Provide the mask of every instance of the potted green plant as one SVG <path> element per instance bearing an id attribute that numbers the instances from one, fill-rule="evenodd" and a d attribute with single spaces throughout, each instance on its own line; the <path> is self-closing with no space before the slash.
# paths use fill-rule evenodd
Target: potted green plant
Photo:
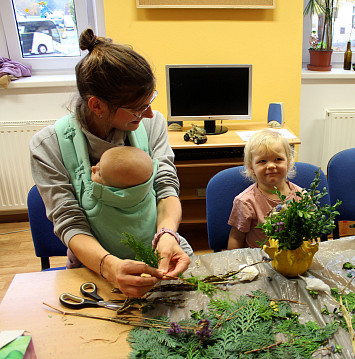
<path id="1" fill-rule="evenodd" d="M 277 194 L 282 202 L 266 216 L 264 223 L 259 223 L 258 228 L 261 228 L 267 238 L 264 243 L 260 243 L 263 249 L 272 259 L 271 264 L 280 273 L 288 277 L 295 277 L 302 274 L 307 271 L 312 262 L 313 256 L 318 249 L 318 239 L 321 234 L 328 234 L 335 228 L 334 221 L 335 216 L 339 214 L 335 209 L 342 203 L 339 201 L 333 206 L 327 204 L 320 206 L 320 199 L 327 194 L 326 187 L 321 192 L 317 188 L 320 182 L 320 171 L 318 171 L 311 185 L 310 191 L 297 192 L 298 201 L 294 200 L 285 201 L 285 197 L 276 189 L 272 192 Z M 266 244 L 268 239 L 269 245 Z"/>
<path id="2" fill-rule="evenodd" d="M 330 71 L 332 67 L 331 63 L 333 35 L 333 27 L 336 15 L 336 11 L 338 2 L 337 0 L 309 0 L 304 10 L 304 15 L 310 14 L 310 16 L 316 14 L 323 19 L 319 38 L 316 34 L 312 34 L 310 43 L 311 47 L 309 50 L 310 56 L 310 62 L 307 66 L 308 70 L 319 71 Z"/>

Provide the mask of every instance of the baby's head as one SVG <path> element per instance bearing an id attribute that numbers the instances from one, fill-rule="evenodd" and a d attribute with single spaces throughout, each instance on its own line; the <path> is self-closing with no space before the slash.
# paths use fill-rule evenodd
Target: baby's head
<path id="1" fill-rule="evenodd" d="M 283 148 L 288 162 L 288 172 L 287 177 L 291 178 L 295 176 L 294 160 L 295 152 L 290 145 L 288 141 L 283 135 L 276 131 L 268 128 L 258 131 L 250 138 L 246 144 L 244 151 L 244 164 L 245 168 L 244 175 L 252 181 L 256 181 L 256 178 L 253 172 L 252 168 L 253 158 L 256 154 L 261 155 L 275 152 L 274 148 L 279 145 Z"/>
<path id="2" fill-rule="evenodd" d="M 92 172 L 91 177 L 92 181 L 102 184 L 106 186 L 121 188 L 122 189 L 135 186 L 144 183 L 149 180 L 153 172 L 153 163 L 151 157 L 144 151 L 138 148 L 129 146 L 119 146 L 110 149 L 104 152 L 98 164 L 92 167 Z"/>

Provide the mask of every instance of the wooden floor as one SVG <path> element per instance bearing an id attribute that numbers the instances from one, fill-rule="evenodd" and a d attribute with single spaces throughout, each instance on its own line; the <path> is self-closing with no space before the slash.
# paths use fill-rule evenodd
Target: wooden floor
<path id="1" fill-rule="evenodd" d="M 14 223 L 0 223 L 0 303 L 4 296 L 15 274 L 19 273 L 34 272 L 41 270 L 40 258 L 36 257 L 32 240 L 29 223 L 27 222 L 16 222 Z M 191 228 L 188 238 L 196 254 L 210 253 L 207 240 L 207 233 L 203 231 L 195 231 Z M 64 266 L 66 261 L 66 257 L 53 257 L 51 260 L 51 266 L 54 267 Z"/>

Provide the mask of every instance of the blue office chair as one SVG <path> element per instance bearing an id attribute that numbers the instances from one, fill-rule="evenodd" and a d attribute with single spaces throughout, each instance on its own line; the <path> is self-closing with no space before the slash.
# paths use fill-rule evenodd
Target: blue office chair
<path id="1" fill-rule="evenodd" d="M 331 203 L 333 206 L 339 198 L 343 203 L 336 209 L 339 211 L 340 215 L 336 217 L 336 226 L 333 232 L 333 238 L 335 239 L 339 238 L 339 221 L 350 220 L 355 220 L 355 148 L 351 148 L 342 151 L 336 154 L 328 161 L 327 172 Z"/>
<path id="2" fill-rule="evenodd" d="M 33 186 L 30 190 L 27 197 L 28 213 L 32 237 L 35 249 L 36 256 L 41 258 L 41 270 L 50 270 L 65 269 L 65 267 L 50 268 L 50 264 L 49 257 L 56 256 L 67 256 L 67 248 L 53 232 L 53 224 L 46 216 L 45 206 L 36 186 Z"/>
<path id="3" fill-rule="evenodd" d="M 217 252 L 227 248 L 229 235 L 231 226 L 227 224 L 233 205 L 234 198 L 252 183 L 241 174 L 244 169 L 244 165 L 227 169 L 220 172 L 211 178 L 207 186 L 206 193 L 206 203 L 207 221 L 208 239 L 210 248 Z M 296 171 L 296 175 L 291 181 L 303 188 L 309 190 L 312 182 L 315 176 L 315 172 L 318 171 L 318 167 L 307 163 L 295 162 Z M 326 187 L 328 194 L 321 199 L 321 205 L 330 204 L 330 199 L 327 181 L 325 174 L 322 171 L 320 177 L 321 181 L 318 187 L 321 190 Z M 327 239 L 327 236 L 321 236 L 322 241 Z"/>

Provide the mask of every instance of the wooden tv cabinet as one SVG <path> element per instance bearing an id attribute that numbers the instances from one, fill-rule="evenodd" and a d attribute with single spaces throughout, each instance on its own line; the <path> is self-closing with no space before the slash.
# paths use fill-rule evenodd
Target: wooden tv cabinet
<path id="1" fill-rule="evenodd" d="M 180 183 L 180 198 L 182 206 L 182 221 L 179 230 L 182 235 L 191 228 L 206 232 L 206 187 L 210 179 L 217 173 L 225 169 L 235 166 L 243 165 L 243 154 L 245 143 L 237 134 L 236 131 L 255 131 L 266 127 L 265 123 L 244 121 L 241 123 L 224 123 L 228 128 L 228 132 L 220 135 L 208 135 L 206 144 L 195 145 L 192 141 L 186 142 L 183 138 L 184 133 L 192 126 L 186 126 L 180 131 L 168 131 L 169 141 L 172 148 L 175 153 L 175 163 Z M 299 138 L 289 140 L 292 145 L 300 144 Z M 293 132 L 285 126 L 284 126 L 288 131 Z M 190 241 L 194 239 L 189 236 Z"/>

